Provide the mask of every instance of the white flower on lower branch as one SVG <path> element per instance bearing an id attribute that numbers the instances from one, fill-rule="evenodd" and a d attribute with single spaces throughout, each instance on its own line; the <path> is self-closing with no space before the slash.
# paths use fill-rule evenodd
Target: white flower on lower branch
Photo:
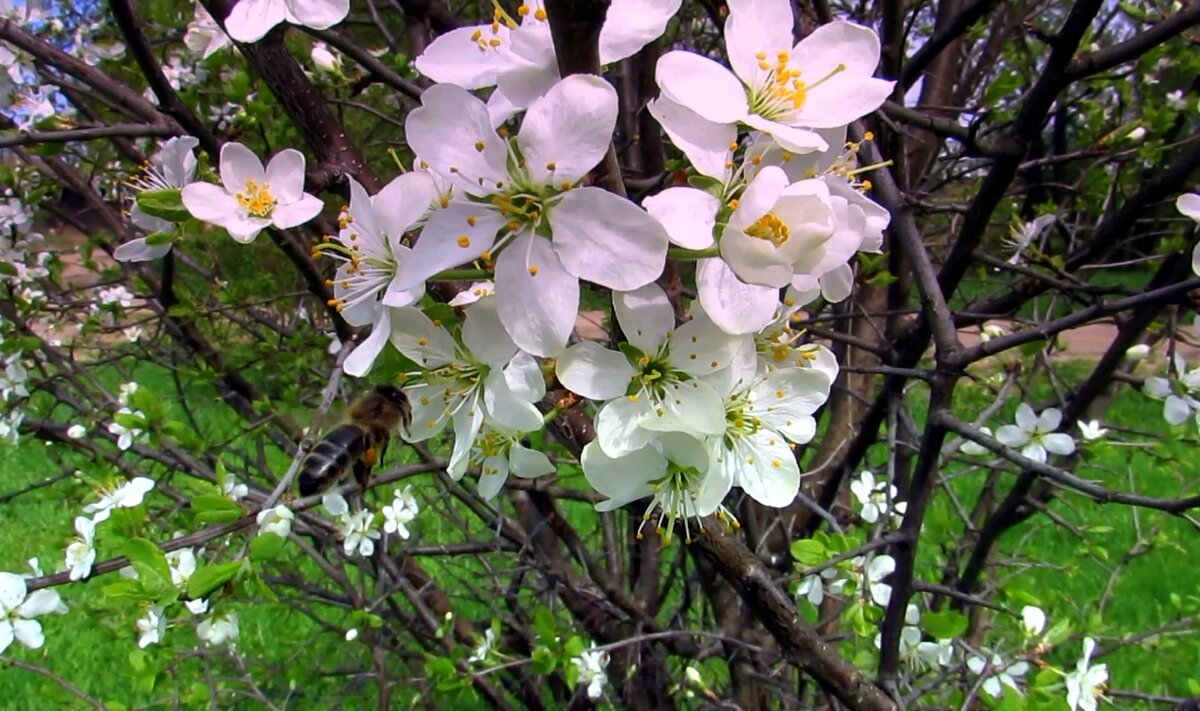
<path id="1" fill-rule="evenodd" d="M 39 590 L 27 595 L 27 586 L 24 578 L 12 573 L 0 572 L 0 654 L 10 646 L 14 639 L 31 649 L 40 649 L 45 641 L 41 626 L 34 618 L 51 613 L 64 613 L 68 610 L 63 604 L 58 592 L 51 588 Z"/>

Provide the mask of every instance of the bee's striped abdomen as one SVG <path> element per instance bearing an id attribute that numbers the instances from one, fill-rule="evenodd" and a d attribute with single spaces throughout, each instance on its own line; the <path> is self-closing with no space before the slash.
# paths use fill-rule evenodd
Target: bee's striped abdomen
<path id="1" fill-rule="evenodd" d="M 305 458 L 301 465 L 299 473 L 299 488 L 301 496 L 308 496 L 327 489 L 348 473 L 352 464 L 360 458 L 369 446 L 369 433 L 360 426 L 352 424 L 343 424 L 328 433 Z"/>

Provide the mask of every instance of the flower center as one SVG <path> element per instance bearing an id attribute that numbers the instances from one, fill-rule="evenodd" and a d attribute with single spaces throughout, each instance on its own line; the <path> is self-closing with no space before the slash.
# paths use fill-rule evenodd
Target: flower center
<path id="1" fill-rule="evenodd" d="M 235 197 L 239 206 L 246 210 L 250 216 L 261 218 L 269 217 L 278 203 L 277 199 L 271 194 L 269 183 L 259 183 L 252 179 L 246 179 L 245 184 L 245 190 L 237 192 Z"/>
<path id="2" fill-rule="evenodd" d="M 823 83 L 845 69 L 845 64 L 839 64 L 828 75 L 812 82 L 801 80 L 801 70 L 789 67 L 790 53 L 786 51 L 781 51 L 776 54 L 774 63 L 769 62 L 767 53 L 760 52 L 755 55 L 758 69 L 761 73 L 752 86 L 747 87 L 747 98 L 751 112 L 770 120 L 781 120 L 791 113 L 801 110 L 806 103 L 809 90 Z"/>
<path id="3" fill-rule="evenodd" d="M 777 249 L 787 242 L 790 236 L 790 228 L 780 217 L 773 212 L 769 212 L 744 231 L 749 236 L 771 242 Z"/>

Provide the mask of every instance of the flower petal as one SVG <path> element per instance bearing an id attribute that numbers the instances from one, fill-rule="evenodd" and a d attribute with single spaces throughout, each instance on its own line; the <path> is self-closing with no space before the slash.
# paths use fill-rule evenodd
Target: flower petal
<path id="1" fill-rule="evenodd" d="M 554 185 L 577 182 L 601 161 L 611 143 L 617 116 L 618 101 L 616 92 L 606 80 L 598 76 L 577 74 L 561 80 L 542 97 L 533 103 L 526 114 L 518 136 L 518 143 L 530 177 L 539 184 Z"/>
<path id="2" fill-rule="evenodd" d="M 740 439 L 734 453 L 741 458 L 735 483 L 763 506 L 782 507 L 791 504 L 799 488 L 800 472 L 792 450 L 784 439 L 764 430 L 755 435 Z"/>
<path id="3" fill-rule="evenodd" d="M 604 401 L 624 396 L 635 371 L 622 353 L 607 349 L 597 343 L 588 341 L 573 345 L 557 360 L 555 371 L 560 383 L 571 391 L 593 400 Z"/>
<path id="4" fill-rule="evenodd" d="M 656 284 L 652 282 L 637 289 L 613 294 L 613 305 L 616 318 L 623 334 L 628 341 L 649 356 L 654 356 L 667 339 L 669 333 L 674 329 L 675 323 L 674 311 L 664 291 Z"/>
<path id="5" fill-rule="evenodd" d="M 14 610 L 19 607 L 26 597 L 27 587 L 24 578 L 16 574 L 5 572 L 0 572 L 0 609 L 7 611 Z"/>
<path id="6" fill-rule="evenodd" d="M 343 21 L 349 12 L 349 0 L 286 0 L 286 5 L 291 14 L 299 24 L 319 30 L 327 29 Z"/>
<path id="7" fill-rule="evenodd" d="M 761 77 L 758 54 L 765 54 L 772 63 L 780 51 L 789 51 L 794 44 L 792 29 L 794 22 L 791 3 L 786 2 L 755 0 L 730 0 L 728 18 L 725 24 L 725 37 L 728 58 L 734 71 L 743 82 L 750 84 Z"/>
<path id="8" fill-rule="evenodd" d="M 645 446 L 623 456 L 611 457 L 594 441 L 585 446 L 580 459 L 585 476 L 594 489 L 609 499 L 598 504 L 596 508 L 601 511 L 612 510 L 633 501 L 653 494 L 652 482 L 666 473 L 667 459 L 653 447 Z"/>
<path id="9" fill-rule="evenodd" d="M 1032 432 L 1037 425 L 1037 416 L 1030 405 L 1026 403 L 1020 403 L 1015 414 L 1015 419 L 1017 426 L 1026 432 Z"/>
<path id="10" fill-rule="evenodd" d="M 299 200 L 290 203 L 277 205 L 272 212 L 271 217 L 274 225 L 282 229 L 288 229 L 308 222 L 316 217 L 325 206 L 319 198 L 303 192 Z"/>
<path id="11" fill-rule="evenodd" d="M 705 436 L 713 436 L 723 434 L 726 428 L 724 408 L 721 398 L 712 387 L 702 381 L 694 379 L 668 385 L 661 400 L 654 405 L 650 413 L 642 418 L 639 424 L 644 429 L 660 432 L 681 432 Z"/>
<path id="12" fill-rule="evenodd" d="M 356 377 L 361 377 L 369 372 L 374 362 L 387 343 L 391 334 L 390 309 L 381 308 L 377 318 L 368 337 L 356 347 L 343 363 L 343 369 L 346 374 Z"/>
<path id="13" fill-rule="evenodd" d="M 649 444 L 654 438 L 654 433 L 641 427 L 639 422 L 651 412 L 648 398 L 642 397 L 618 397 L 606 403 L 598 412 L 595 423 L 596 440 L 609 457 L 618 457 L 627 455 Z"/>
<path id="14" fill-rule="evenodd" d="M 1021 446 L 1028 442 L 1028 434 L 1023 430 L 1017 426 L 1011 425 L 1003 425 L 996 431 L 995 438 L 1004 445 L 1011 447 L 1016 447 Z"/>
<path id="15" fill-rule="evenodd" d="M 250 43 L 258 41 L 272 28 L 285 20 L 286 12 L 284 0 L 240 0 L 233 7 L 225 21 L 225 28 L 231 38 L 239 42 Z"/>
<path id="16" fill-rule="evenodd" d="M 1075 451 L 1076 447 L 1075 441 L 1069 435 L 1062 433 L 1052 433 L 1042 436 L 1042 445 L 1048 451 L 1055 454 L 1064 455 L 1070 455 Z"/>
<path id="17" fill-rule="evenodd" d="M 508 362 L 517 352 L 517 347 L 509 337 L 502 324 L 494 298 L 479 300 L 465 310 L 462 332 L 463 343 L 475 359 L 493 366 L 500 366 Z"/>
<path id="18" fill-rule="evenodd" d="M 703 259 L 698 262 L 696 278 L 699 300 L 705 311 L 716 325 L 727 333 L 736 334 L 756 333 L 772 321 L 779 301 L 779 288 L 748 284 L 740 280 L 723 259 Z"/>
<path id="19" fill-rule="evenodd" d="M 371 200 L 372 207 L 379 221 L 379 227 L 395 247 L 400 237 L 429 211 L 430 206 L 437 197 L 437 189 L 432 179 L 425 173 L 413 171 L 398 176 L 382 188 Z"/>
<path id="20" fill-rule="evenodd" d="M 486 106 L 463 88 L 449 84 L 435 84 L 422 94 L 422 106 L 410 112 L 407 118 L 405 134 L 412 150 L 434 170 L 472 195 L 489 195 L 507 183 L 506 161 L 508 154 L 505 141 L 498 136 L 492 127 Z"/>
<path id="21" fill-rule="evenodd" d="M 261 185 L 266 182 L 266 173 L 260 160 L 249 148 L 242 144 L 233 142 L 222 145 L 219 161 L 221 179 L 226 190 L 231 196 L 241 191 L 245 190 L 249 181 Z"/>
<path id="22" fill-rule="evenodd" d="M 34 620 L 24 619 L 13 619 L 11 623 L 15 638 L 28 648 L 34 649 L 38 649 L 42 647 L 45 640 L 40 623 Z"/>
<path id="23" fill-rule="evenodd" d="M 477 89 L 495 85 L 499 70 L 510 65 L 509 52 L 509 29 L 503 22 L 495 25 L 475 25 L 457 28 L 438 36 L 414 62 L 415 68 L 424 75 L 438 83 L 454 84 L 467 89 Z M 488 40 L 498 39 L 500 43 L 496 48 L 489 45 Z M 482 43 L 472 38 L 478 33 Z"/>
<path id="24" fill-rule="evenodd" d="M 444 329 L 436 325 L 419 309 L 408 307 L 391 310 L 391 342 L 402 354 L 424 369 L 434 369 L 439 368 L 457 360 L 456 347 L 453 337 Z"/>
<path id="25" fill-rule="evenodd" d="M 138 238 L 120 245 L 114 250 L 113 259 L 124 262 L 140 262 L 153 260 L 164 256 L 171 250 L 173 245 L 172 241 L 166 241 L 152 245 L 144 238 Z"/>
<path id="26" fill-rule="evenodd" d="M 453 202 L 446 208 L 437 210 L 430 216 L 408 258 L 399 265 L 397 280 L 407 289 L 423 282 L 438 272 L 471 262 L 493 247 L 497 233 L 504 225 L 504 218 L 498 213 L 476 203 L 462 202 Z"/>
<path id="27" fill-rule="evenodd" d="M 1179 196 L 1176 201 L 1176 208 L 1182 214 L 1200 223 L 1200 193 L 1187 193 Z"/>
<path id="28" fill-rule="evenodd" d="M 752 339 L 749 335 L 736 336 L 726 333 L 708 318 L 706 313 L 697 314 L 689 321 L 681 325 L 670 337 L 670 347 L 669 362 L 675 367 L 693 376 L 705 376 L 730 366 L 736 356 L 745 348 L 753 348 Z"/>
<path id="29" fill-rule="evenodd" d="M 481 497 L 489 500 L 495 497 L 503 487 L 509 473 L 509 462 L 504 456 L 494 455 L 485 459 L 482 464 L 480 476 L 478 482 L 478 492 Z"/>
<path id="30" fill-rule="evenodd" d="M 647 44 L 663 34 L 669 21 L 678 12 L 682 0 L 613 0 L 600 34 L 599 43 L 600 60 L 602 65 L 618 61 L 633 55 Z"/>
<path id="31" fill-rule="evenodd" d="M 737 138 L 737 125 L 733 123 L 719 123 L 707 120 L 692 110 L 665 97 L 660 97 L 649 102 L 647 108 L 650 113 L 661 125 L 674 145 L 681 150 L 699 173 L 724 181 L 729 176 L 731 158 L 729 147 Z"/>
<path id="32" fill-rule="evenodd" d="M 691 52 L 671 51 L 659 58 L 656 70 L 656 78 L 663 95 L 672 101 L 689 109 L 705 119 L 716 123 L 729 124 L 744 120 L 748 112 L 746 93 L 741 81 L 728 69 L 713 60 Z"/>
<path id="33" fill-rule="evenodd" d="M 556 468 L 544 453 L 524 446 L 518 442 L 513 444 L 510 451 L 511 473 L 521 478 L 534 478 L 555 472 Z"/>
<path id="34" fill-rule="evenodd" d="M 672 187 L 643 200 L 643 208 L 663 225 L 672 244 L 688 249 L 706 249 L 714 244 L 713 232 L 720 203 L 716 197 L 705 191 L 688 187 Z"/>
<path id="35" fill-rule="evenodd" d="M 631 202 L 597 187 L 584 187 L 567 192 L 549 212 L 548 216 L 553 236 L 554 249 L 566 270 L 576 277 L 619 291 L 629 291 L 649 283 L 662 274 L 669 238 L 661 224 Z"/>
<path id="36" fill-rule="evenodd" d="M 193 217 L 204 222 L 223 227 L 238 209 L 237 201 L 229 192 L 219 186 L 208 183 L 198 182 L 187 185 L 182 189 L 181 198 L 185 207 Z"/>
<path id="37" fill-rule="evenodd" d="M 270 187 L 271 194 L 277 198 L 281 204 L 293 203 L 301 199 L 303 192 L 306 162 L 303 153 L 295 149 L 285 149 L 271 158 L 265 170 L 265 181 Z"/>
<path id="38" fill-rule="evenodd" d="M 552 357 L 561 353 L 574 327 L 579 305 L 579 286 L 577 278 L 566 270 L 547 239 L 527 233 L 515 239 L 498 257 L 495 270 L 496 299 L 504 326 L 518 347 L 536 356 Z"/>

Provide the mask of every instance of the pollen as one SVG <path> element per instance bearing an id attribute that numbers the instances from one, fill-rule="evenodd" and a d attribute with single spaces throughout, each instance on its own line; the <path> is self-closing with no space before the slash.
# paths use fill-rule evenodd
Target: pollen
<path id="1" fill-rule="evenodd" d="M 475 149 L 479 152 L 483 152 L 486 147 L 486 143 L 481 140 L 477 140 L 474 144 Z"/>
<path id="2" fill-rule="evenodd" d="M 417 341 L 418 345 L 424 347 L 424 346 L 428 345 L 428 340 L 424 337 L 420 337 Z"/>
<path id="3" fill-rule="evenodd" d="M 473 215 L 469 215 L 466 219 L 468 225 L 472 227 L 476 226 L 477 222 L 477 217 Z"/>
<path id="4" fill-rule="evenodd" d="M 786 393 L 781 389 L 779 389 L 775 391 L 775 396 L 778 398 L 784 398 Z"/>
<path id="5" fill-rule="evenodd" d="M 431 402 L 430 398 L 427 396 L 421 396 L 420 401 L 423 406 L 428 406 Z"/>
<path id="6" fill-rule="evenodd" d="M 502 43 L 500 39 L 496 38 L 488 40 L 488 44 L 493 48 L 501 46 Z"/>
<path id="7" fill-rule="evenodd" d="M 542 8 L 538 8 L 534 14 L 535 19 L 539 21 L 546 21 L 547 17 L 546 11 Z"/>
<path id="8" fill-rule="evenodd" d="M 746 234 L 755 238 L 770 242 L 776 247 L 780 247 L 790 239 L 790 228 L 780 217 L 773 212 L 768 212 L 746 230 Z"/>
<path id="9" fill-rule="evenodd" d="M 527 4 L 523 4 L 517 7 L 517 13 L 523 17 L 528 16 L 531 10 L 531 8 Z"/>
<path id="10" fill-rule="evenodd" d="M 441 196 L 439 199 L 439 203 L 442 208 L 446 208 L 450 204 L 450 200 L 449 196 Z"/>
<path id="11" fill-rule="evenodd" d="M 528 271 L 531 276 L 537 276 L 539 269 L 537 265 L 532 264 L 528 266 Z"/>
<path id="12" fill-rule="evenodd" d="M 551 161 L 546 164 L 546 170 L 550 171 L 554 171 L 557 169 L 557 165 L 555 161 Z"/>
<path id="13" fill-rule="evenodd" d="M 456 244 L 461 248 L 466 248 L 470 246 L 471 242 L 469 236 L 465 235 L 460 235 L 456 240 Z"/>
<path id="14" fill-rule="evenodd" d="M 776 459 L 774 459 L 771 463 L 772 467 L 777 468 L 781 467 L 782 464 L 780 460 Z"/>
<path id="15" fill-rule="evenodd" d="M 265 218 L 271 215 L 278 201 L 271 193 L 269 183 L 259 183 L 252 179 L 246 179 L 245 184 L 245 189 L 235 194 L 236 201 L 251 217 Z"/>
<path id="16" fill-rule="evenodd" d="M 435 425 L 437 424 L 436 420 L 431 419 L 426 421 L 426 427 L 430 429 L 432 429 L 437 426 Z"/>
<path id="17" fill-rule="evenodd" d="M 560 185 L 560 190 L 565 191 L 572 189 L 572 182 L 564 180 Z"/>
<path id="18" fill-rule="evenodd" d="M 736 151 L 738 147 L 738 144 L 735 140 L 728 145 L 728 150 L 731 151 Z"/>

